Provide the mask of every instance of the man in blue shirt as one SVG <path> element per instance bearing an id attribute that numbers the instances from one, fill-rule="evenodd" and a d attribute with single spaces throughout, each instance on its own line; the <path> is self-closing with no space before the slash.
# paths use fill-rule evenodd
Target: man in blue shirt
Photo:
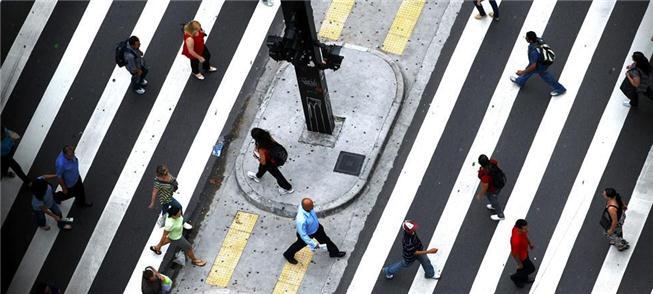
<path id="1" fill-rule="evenodd" d="M 57 199 L 59 203 L 62 200 L 68 199 L 72 197 L 76 197 L 76 204 L 81 207 L 88 207 L 92 206 L 92 202 L 86 202 L 86 198 L 85 191 L 81 177 L 79 174 L 79 164 L 74 152 L 74 147 L 70 145 L 66 145 L 58 156 L 55 163 L 56 169 L 56 174 L 62 187 L 63 192 L 66 196 L 65 199 Z"/>
<path id="2" fill-rule="evenodd" d="M 296 219 L 295 218 L 297 233 L 297 241 L 292 244 L 283 254 L 287 261 L 292 264 L 297 264 L 298 262 L 294 257 L 295 253 L 301 250 L 304 246 L 308 245 L 311 250 L 316 250 L 319 244 L 326 244 L 330 256 L 335 258 L 345 256 L 346 253 L 339 250 L 326 234 L 322 226 L 318 221 L 317 216 L 313 208 L 313 201 L 309 198 L 304 198 L 301 204 L 298 208 Z M 318 241 L 316 242 L 313 238 L 314 238 Z"/>
<path id="3" fill-rule="evenodd" d="M 543 40 L 537 37 L 536 33 L 530 30 L 526 35 L 526 39 L 529 44 L 528 51 L 529 65 L 523 70 L 517 70 L 517 76 L 510 76 L 511 81 L 518 85 L 519 87 L 523 87 L 527 80 L 534 74 L 539 74 L 544 81 L 551 86 L 553 90 L 550 93 L 551 96 L 555 96 L 562 95 L 567 89 L 559 83 L 552 74 L 548 72 L 548 65 L 543 64 L 541 63 L 542 59 L 541 53 L 538 49 Z"/>

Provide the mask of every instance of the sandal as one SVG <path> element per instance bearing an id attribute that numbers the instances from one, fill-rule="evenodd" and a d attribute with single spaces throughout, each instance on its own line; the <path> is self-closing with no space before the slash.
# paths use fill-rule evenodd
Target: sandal
<path id="1" fill-rule="evenodd" d="M 192 261 L 192 264 L 196 266 L 203 267 L 205 264 L 206 266 L 206 261 L 199 259 L 197 259 Z"/>
<path id="2" fill-rule="evenodd" d="M 161 251 L 156 249 L 155 246 L 150 246 L 149 249 L 155 253 L 157 255 L 161 255 Z"/>

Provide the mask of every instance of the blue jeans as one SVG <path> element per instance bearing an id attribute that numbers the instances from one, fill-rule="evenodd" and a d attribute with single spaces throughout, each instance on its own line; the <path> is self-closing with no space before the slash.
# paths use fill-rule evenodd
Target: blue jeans
<path id="1" fill-rule="evenodd" d="M 39 210 L 33 210 L 34 215 L 36 222 L 39 227 L 42 227 L 46 225 L 46 221 L 45 214 L 43 211 Z M 56 203 L 49 207 L 50 211 L 61 218 L 62 217 L 62 213 L 60 209 Z M 61 229 L 62 225 L 63 224 L 59 223 L 58 224 Z"/>
<path id="2" fill-rule="evenodd" d="M 425 277 L 430 278 L 434 277 L 435 273 L 434 267 L 432 265 L 428 257 L 424 254 L 425 255 L 416 255 L 417 259 L 421 264 L 425 272 Z M 404 259 L 388 266 L 383 269 L 386 275 L 393 275 L 401 270 L 410 266 L 414 261 L 408 262 Z"/>
<path id="3" fill-rule="evenodd" d="M 498 200 L 498 195 L 500 191 L 497 191 L 493 193 L 489 192 L 486 193 L 486 198 L 489 204 L 491 204 L 495 211 L 498 217 L 503 218 L 504 216 L 502 208 Z"/>
<path id="4" fill-rule="evenodd" d="M 173 197 L 170 202 L 161 205 L 161 215 L 162 215 L 168 212 L 169 209 L 173 206 L 175 206 L 182 210 L 182 207 L 180 203 Z"/>
<path id="5" fill-rule="evenodd" d="M 522 88 L 526 82 L 531 76 L 535 74 L 539 74 L 544 81 L 551 86 L 553 90 L 561 93 L 566 91 L 566 88 L 559 83 L 552 74 L 547 71 L 547 68 L 537 69 L 535 71 L 527 73 L 517 77 L 516 82 Z"/>

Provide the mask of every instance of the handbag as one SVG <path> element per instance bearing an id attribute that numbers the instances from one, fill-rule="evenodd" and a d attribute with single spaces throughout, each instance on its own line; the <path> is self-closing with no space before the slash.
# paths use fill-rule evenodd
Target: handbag
<path id="1" fill-rule="evenodd" d="M 607 231 L 610 227 L 612 222 L 611 219 L 606 207 L 603 212 L 599 223 L 603 229 L 604 228 Z"/>
<path id="2" fill-rule="evenodd" d="M 632 85 L 628 79 L 629 78 L 624 78 L 620 87 L 620 89 L 625 96 L 632 100 L 632 99 L 636 98 L 638 94 L 637 92 L 637 88 Z"/>
<path id="3" fill-rule="evenodd" d="M 186 257 L 184 252 L 183 250 L 179 250 L 175 255 L 173 262 L 174 262 L 182 266 L 184 266 L 186 261 Z"/>
<path id="4" fill-rule="evenodd" d="M 157 220 L 157 225 L 162 228 L 163 227 L 165 226 L 165 222 L 168 215 L 167 213 L 162 213 L 164 214 L 160 214 L 158 219 Z"/>

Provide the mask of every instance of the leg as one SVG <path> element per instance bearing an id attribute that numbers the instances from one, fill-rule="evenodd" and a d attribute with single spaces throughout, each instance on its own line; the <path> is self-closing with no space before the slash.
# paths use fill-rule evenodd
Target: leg
<path id="1" fill-rule="evenodd" d="M 499 18 L 499 11 L 498 6 L 495 0 L 489 0 L 489 2 L 493 10 L 494 18 L 497 19 Z"/>
<path id="2" fill-rule="evenodd" d="M 9 165 L 19 178 L 25 183 L 29 183 L 29 180 L 25 173 L 23 171 L 19 164 L 12 158 L 10 158 L 9 161 Z"/>
<path id="3" fill-rule="evenodd" d="M 314 238 L 321 244 L 326 244 L 330 255 L 333 255 L 339 252 L 340 252 L 338 248 L 331 240 L 326 234 L 324 230 L 322 225 L 320 224 L 315 234 L 314 234 L 310 236 Z"/>
<path id="4" fill-rule="evenodd" d="M 39 227 L 45 227 L 46 225 L 46 220 L 44 212 L 42 211 L 33 210 L 34 216 L 36 222 Z"/>
<path id="5" fill-rule="evenodd" d="M 528 280 L 528 276 L 533 273 L 535 272 L 535 267 L 531 261 L 529 256 L 527 256 L 527 257 L 523 262 L 524 266 L 523 270 L 524 274 L 525 278 L 524 276 L 526 283 Z"/>
<path id="6" fill-rule="evenodd" d="M 486 14 L 482 5 L 475 0 L 472 0 L 475 6 L 479 13 L 482 17 L 486 15 Z"/>
<path id="7" fill-rule="evenodd" d="M 268 166 L 260 164 L 259 163 L 258 173 L 257 171 L 256 177 L 260 179 L 268 170 Z"/>
<path id="8" fill-rule="evenodd" d="M 552 87 L 553 90 L 561 93 L 566 91 L 566 88 L 559 83 L 552 74 L 545 70 L 546 71 L 539 72 L 540 77 L 548 84 Z"/>
<path id="9" fill-rule="evenodd" d="M 504 216 L 501 205 L 498 200 L 498 194 L 488 192 L 486 195 L 487 200 L 493 207 L 498 217 L 503 218 Z"/>
<path id="10" fill-rule="evenodd" d="M 286 190 L 290 190 L 292 189 L 292 185 L 287 181 L 283 175 L 278 169 L 276 166 L 271 165 L 267 167 L 267 168 L 271 175 L 273 175 L 277 181 L 277 184 L 281 187 Z"/>
<path id="11" fill-rule="evenodd" d="M 518 76 L 515 82 L 519 87 L 523 87 L 527 81 L 535 72 L 530 72 L 522 75 Z"/>
<path id="12" fill-rule="evenodd" d="M 294 258 L 294 255 L 299 251 L 306 245 L 302 239 L 300 238 L 298 234 L 297 235 L 297 240 L 282 254 L 287 258 Z"/>
<path id="13" fill-rule="evenodd" d="M 210 67 L 210 61 L 211 55 L 207 47 L 205 45 L 203 55 L 204 59 L 205 57 L 205 62 L 203 62 L 202 66 L 205 71 L 208 71 Z"/>
<path id="14" fill-rule="evenodd" d="M 9 162 L 12 158 L 11 159 L 11 154 L 7 154 L 7 155 L 1 157 L 1 173 L 2 177 L 4 177 L 8 175 Z"/>
<path id="15" fill-rule="evenodd" d="M 141 79 L 140 75 L 132 73 L 131 84 L 131 89 L 135 91 L 141 88 L 140 82 L 141 84 Z"/>
<path id="16" fill-rule="evenodd" d="M 413 262 L 406 262 L 402 257 L 401 261 L 396 262 L 388 266 L 383 269 L 386 275 L 393 275 L 400 271 L 401 270 L 409 267 L 412 263 Z"/>
<path id="17" fill-rule="evenodd" d="M 635 107 L 638 106 L 639 96 L 639 95 L 636 91 L 634 94 L 629 97 L 626 97 L 630 99 L 630 105 Z"/>
<path id="18" fill-rule="evenodd" d="M 148 72 L 148 69 L 145 67 L 140 68 L 142 69 L 142 74 L 140 76 L 139 84 L 142 86 L 144 83 L 146 76 Z"/>
<path id="19" fill-rule="evenodd" d="M 193 74 L 199 74 L 199 60 L 197 59 L 190 59 L 191 69 Z"/>
<path id="20" fill-rule="evenodd" d="M 78 177 L 78 179 L 76 183 L 71 189 L 72 189 L 69 193 L 73 194 L 75 198 L 75 202 L 76 202 L 78 206 L 83 206 L 87 204 L 86 198 L 85 191 L 81 177 Z"/>
<path id="21" fill-rule="evenodd" d="M 417 260 L 419 261 L 423 268 L 425 272 L 425 278 L 433 278 L 435 275 L 435 270 L 429 259 L 427 255 L 417 255 Z"/>

